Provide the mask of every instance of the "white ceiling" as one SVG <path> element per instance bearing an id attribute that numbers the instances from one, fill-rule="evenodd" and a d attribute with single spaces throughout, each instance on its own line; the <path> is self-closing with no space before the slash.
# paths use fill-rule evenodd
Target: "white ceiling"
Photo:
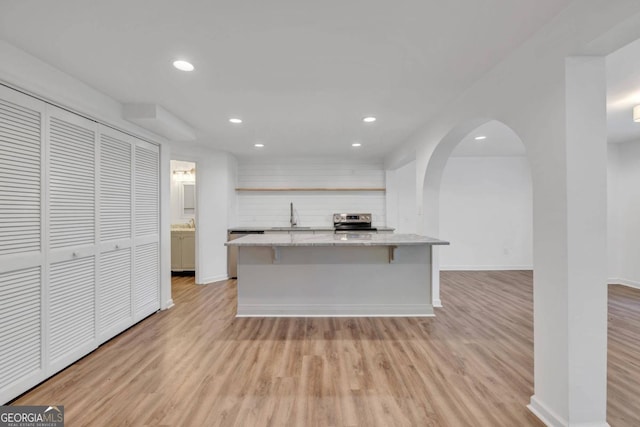
<path id="1" fill-rule="evenodd" d="M 632 110 L 635 105 L 640 105 L 640 39 L 611 54 L 606 58 L 607 72 L 607 109 L 608 143 L 640 143 L 640 124 L 632 121 Z M 497 121 L 491 121 L 479 127 L 465 137 L 456 147 L 451 155 L 455 157 L 484 156 L 526 156 L 525 148 L 519 137 L 508 127 Z M 485 135 L 488 139 L 477 142 L 474 138 L 479 135 Z"/>
<path id="2" fill-rule="evenodd" d="M 241 155 L 332 155 L 383 156 L 406 138 L 444 104 L 454 98 L 565 7 L 570 0 L 329 0 L 310 2 L 298 0 L 242 1 L 113 0 L 100 2 L 81 0 L 36 1 L 32 0 L 0 1 L 0 37 L 124 103 L 156 103 L 194 127 L 199 142 Z M 178 72 L 170 64 L 177 58 L 187 59 L 197 67 L 193 73 Z M 379 117 L 375 124 L 363 124 L 361 118 L 371 114 Z M 232 125 L 226 120 L 233 115 L 244 119 L 243 125 Z M 354 151 L 350 143 L 360 141 L 363 148 Z M 253 148 L 255 141 L 267 145 L 260 151 Z"/>
<path id="3" fill-rule="evenodd" d="M 511 157 L 526 156 L 525 147 L 516 133 L 509 127 L 498 121 L 491 121 L 479 127 L 464 138 L 456 147 L 450 156 L 455 157 L 478 157 L 482 156 L 493 157 Z M 478 136 L 486 136 L 485 140 L 474 140 Z"/>

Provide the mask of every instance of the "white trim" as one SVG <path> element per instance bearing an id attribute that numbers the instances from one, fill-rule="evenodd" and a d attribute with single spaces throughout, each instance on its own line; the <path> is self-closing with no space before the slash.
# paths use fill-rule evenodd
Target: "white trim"
<path id="1" fill-rule="evenodd" d="M 531 398 L 530 404 L 526 406 L 531 412 L 547 426 L 552 427 L 567 427 L 571 424 L 571 427 L 611 427 L 607 422 L 594 422 L 572 423 L 570 424 L 565 420 L 554 413 L 537 399 L 534 394 Z"/>
<path id="2" fill-rule="evenodd" d="M 443 308 L 442 303 L 440 299 L 434 299 L 432 304 L 434 308 Z"/>
<path id="3" fill-rule="evenodd" d="M 196 284 L 201 285 L 205 285 L 210 284 L 216 282 L 228 280 L 229 278 L 227 274 L 222 275 L 214 276 L 213 276 L 200 279 L 199 281 L 196 281 Z"/>
<path id="4" fill-rule="evenodd" d="M 378 304 L 296 304 L 286 305 L 264 304 L 239 304 L 237 308 L 237 313 L 236 317 L 325 317 L 329 316 L 334 317 L 434 317 L 433 307 L 429 304 L 390 304 L 386 305 Z"/>
<path id="5" fill-rule="evenodd" d="M 547 426 L 552 427 L 564 427 L 568 426 L 568 422 L 556 414 L 547 407 L 534 395 L 530 398 L 530 404 L 526 406 L 531 412 Z"/>
<path id="6" fill-rule="evenodd" d="M 621 285 L 633 288 L 640 289 L 640 282 L 638 281 L 634 281 L 629 279 L 617 278 L 609 278 L 607 283 L 611 285 L 616 284 Z"/>
<path id="7" fill-rule="evenodd" d="M 166 303 L 165 302 L 161 308 L 161 310 L 167 310 L 173 308 L 175 304 L 174 305 L 173 299 L 169 299 Z"/>
<path id="8" fill-rule="evenodd" d="M 160 246 L 159 259 L 160 263 L 159 270 L 160 302 L 160 307 L 164 309 L 170 308 L 173 304 L 172 296 L 171 275 L 171 230 L 170 232 L 171 216 L 170 189 L 171 183 L 170 158 L 171 152 L 169 144 L 160 144 L 159 167 L 159 208 L 160 212 L 159 223 L 159 238 Z"/>
<path id="9" fill-rule="evenodd" d="M 533 270 L 533 265 L 467 265 L 451 265 L 449 266 L 441 266 L 439 271 L 501 271 L 524 270 Z"/>

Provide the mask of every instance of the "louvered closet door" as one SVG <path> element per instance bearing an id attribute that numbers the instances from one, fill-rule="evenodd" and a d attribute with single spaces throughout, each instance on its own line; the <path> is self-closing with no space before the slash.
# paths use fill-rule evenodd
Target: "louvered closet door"
<path id="1" fill-rule="evenodd" d="M 159 286 L 159 147 L 141 141 L 137 141 L 135 145 L 135 173 L 135 210 L 134 215 L 135 223 L 134 282 L 134 317 L 136 321 L 160 309 Z"/>
<path id="2" fill-rule="evenodd" d="M 41 215 L 44 206 L 42 194 L 43 138 L 45 104 L 13 90 L 0 86 L 0 403 L 7 402 L 44 379 L 43 360 L 43 313 L 42 278 L 44 269 L 43 242 Z"/>
<path id="3" fill-rule="evenodd" d="M 48 176 L 49 188 L 49 242 L 50 254 L 48 327 L 49 373 L 57 371 L 96 347 L 95 317 L 96 277 L 96 123 L 54 107 L 48 106 L 49 170 Z"/>
<path id="4" fill-rule="evenodd" d="M 132 196 L 133 190 L 132 169 L 134 139 L 128 135 L 100 125 L 100 205 L 99 209 L 100 231 L 100 252 L 98 288 L 98 333 L 100 342 L 107 340 L 133 324 L 132 299 L 132 213 Z"/>

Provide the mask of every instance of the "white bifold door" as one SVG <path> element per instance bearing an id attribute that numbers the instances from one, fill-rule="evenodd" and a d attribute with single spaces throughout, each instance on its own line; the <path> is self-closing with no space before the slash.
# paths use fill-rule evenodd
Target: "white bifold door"
<path id="1" fill-rule="evenodd" d="M 39 382 L 44 376 L 45 362 L 45 299 L 43 283 L 46 272 L 45 253 L 46 249 L 43 213 L 46 207 L 44 196 L 45 145 L 43 141 L 45 126 L 45 104 L 13 91 L 0 87 L 0 403 L 6 401 Z"/>
<path id="2" fill-rule="evenodd" d="M 95 332 L 96 260 L 96 148 L 97 123 L 52 106 L 47 106 L 48 136 L 45 140 L 48 160 L 45 165 L 48 170 L 47 178 L 45 220 L 47 230 L 48 282 L 44 289 L 47 308 L 46 318 L 48 361 L 53 372 L 61 369 L 95 348 L 97 344 Z"/>
<path id="3" fill-rule="evenodd" d="M 0 86 L 0 403 L 4 403 L 93 350 L 99 345 L 159 309 L 159 150 L 157 146 L 7 88 Z"/>

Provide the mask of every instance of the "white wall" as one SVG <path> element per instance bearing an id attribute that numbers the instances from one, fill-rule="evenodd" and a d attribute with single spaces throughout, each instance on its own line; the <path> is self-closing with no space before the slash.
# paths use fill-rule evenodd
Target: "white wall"
<path id="1" fill-rule="evenodd" d="M 608 217 L 609 282 L 624 284 L 640 288 L 640 141 L 620 144 L 610 144 L 608 152 L 609 156 L 608 209 Z"/>
<path id="2" fill-rule="evenodd" d="M 185 181 L 181 181 L 175 177 L 177 176 L 173 174 L 173 171 L 177 170 L 181 171 L 188 170 L 195 168 L 195 163 L 176 160 L 171 160 L 171 206 L 171 224 L 187 223 L 191 218 L 195 218 L 195 215 L 183 214 L 181 199 L 182 186 Z M 189 183 L 195 183 L 195 179 L 194 181 L 189 181 Z"/>
<path id="3" fill-rule="evenodd" d="M 299 226 L 332 226 L 332 212 L 371 212 L 373 216 L 373 224 L 380 226 L 386 225 L 385 207 L 385 193 L 380 191 L 375 192 L 365 191 L 292 191 L 282 192 L 242 191 L 237 193 L 238 203 L 237 226 L 289 226 L 289 205 L 293 201 Z M 267 159 L 252 158 L 238 160 L 238 188 L 385 188 L 385 177 L 382 162 L 315 158 Z"/>
<path id="4" fill-rule="evenodd" d="M 608 144 L 607 197 L 607 242 L 608 264 L 608 271 L 609 283 L 619 283 L 619 277 L 621 272 L 620 263 L 620 248 L 622 227 L 620 227 L 621 219 L 621 210 L 619 204 L 620 198 L 618 192 L 619 191 L 620 149 L 621 144 Z"/>
<path id="5" fill-rule="evenodd" d="M 417 209 L 416 186 L 416 161 L 412 161 L 394 170 L 388 170 L 386 174 L 387 180 L 386 206 L 388 226 L 395 228 L 395 232 L 406 234 L 417 233 Z"/>
<path id="6" fill-rule="evenodd" d="M 450 241 L 450 246 L 440 248 L 440 261 L 441 269 L 450 270 L 485 270 L 532 269 L 532 190 L 530 168 L 525 157 L 451 157 L 446 165 L 442 179 L 440 198 L 440 238 Z"/>

